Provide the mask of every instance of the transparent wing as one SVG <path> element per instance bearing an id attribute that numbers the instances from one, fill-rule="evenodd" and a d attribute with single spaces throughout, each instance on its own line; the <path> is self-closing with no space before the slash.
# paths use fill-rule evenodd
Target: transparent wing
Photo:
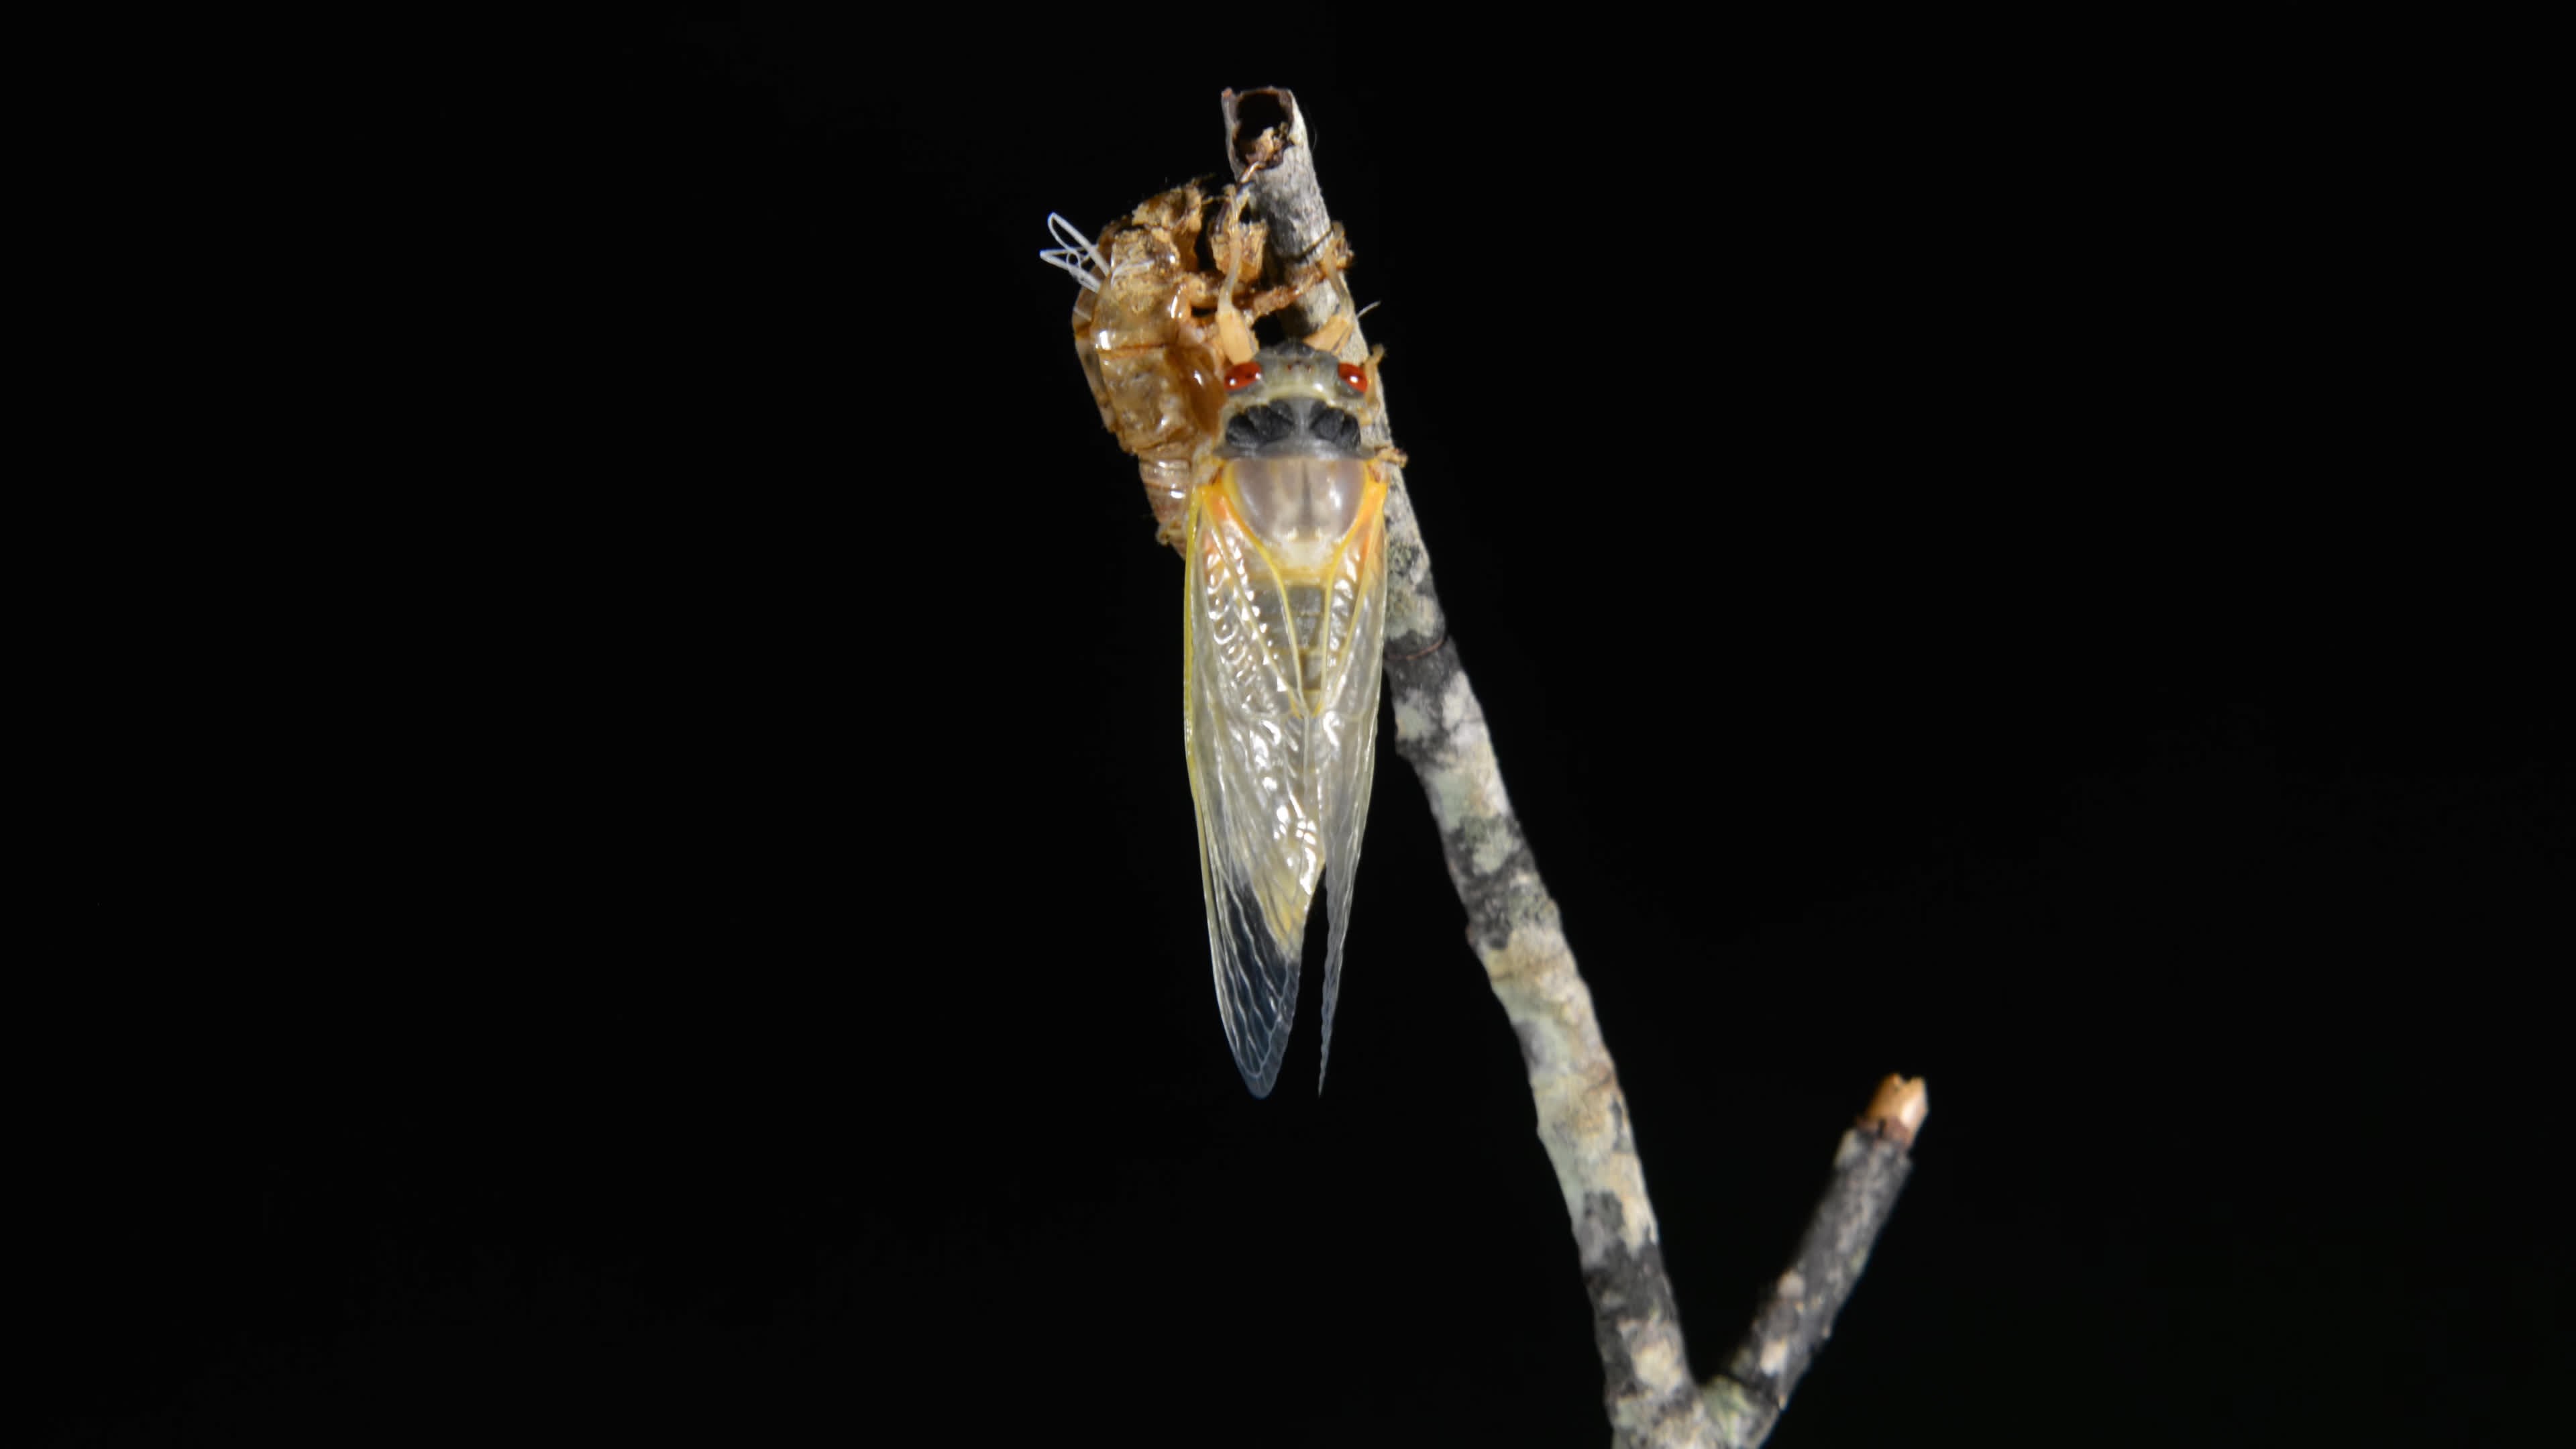
<path id="1" fill-rule="evenodd" d="M 1313 775 L 1325 849 L 1330 918 L 1324 985 L 1319 1090 L 1327 1067 L 1345 938 L 1374 772 L 1374 745 L 1380 692 L 1387 587 L 1383 535 L 1384 481 L 1372 465 L 1356 522 L 1327 574 L 1327 613 L 1320 643 L 1326 651 L 1320 706 L 1309 733 Z"/>
<path id="2" fill-rule="evenodd" d="M 1276 1078 L 1293 1021 L 1304 921 L 1324 859 L 1309 786 L 1308 727 L 1299 687 L 1300 674 L 1284 591 L 1274 569 L 1218 490 L 1201 490 L 1193 502 L 1188 527 L 1185 740 L 1200 837 L 1203 883 L 1220 1016 L 1238 1066 L 1254 1096 L 1267 1096 Z"/>

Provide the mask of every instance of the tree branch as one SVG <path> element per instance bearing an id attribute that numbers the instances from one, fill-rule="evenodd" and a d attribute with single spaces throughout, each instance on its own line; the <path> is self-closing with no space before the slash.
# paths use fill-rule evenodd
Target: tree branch
<path id="1" fill-rule="evenodd" d="M 1758 1445 L 1766 1439 L 1849 1296 L 1911 1170 L 1909 1147 L 1928 1110 L 1928 1095 L 1921 1080 L 1890 1076 L 1883 1081 L 1867 1110 L 1840 1142 L 1828 1187 L 1814 1209 L 1790 1268 L 1778 1278 L 1724 1372 L 1708 1383 L 1704 1399 L 1726 1445 Z"/>
<path id="2" fill-rule="evenodd" d="M 1693 1382 L 1623 1093 L 1558 914 L 1508 800 L 1482 711 L 1449 633 L 1400 465 L 1388 464 L 1389 613 L 1385 664 L 1396 721 L 1396 747 L 1424 785 L 1473 943 L 1521 1044 L 1542 1137 L 1571 1217 L 1605 1374 L 1605 1403 L 1619 1446 L 1752 1446 L 1765 1438 L 1854 1284 L 1910 1166 L 1906 1151 L 1927 1107 L 1921 1084 L 1892 1079 L 1839 1149 L 1832 1179 L 1789 1271 L 1780 1279 L 1726 1372 L 1704 1391 Z M 1229 163 L 1270 232 L 1264 272 L 1281 282 L 1329 244 L 1332 230 L 1302 116 L 1290 91 L 1267 89 L 1223 95 Z M 1368 357 L 1346 281 L 1336 273 L 1328 286 L 1307 288 L 1285 325 L 1289 335 L 1313 335 L 1339 315 L 1354 321 L 1337 350 L 1347 362 Z M 1382 383 L 1370 443 L 1388 442 Z"/>

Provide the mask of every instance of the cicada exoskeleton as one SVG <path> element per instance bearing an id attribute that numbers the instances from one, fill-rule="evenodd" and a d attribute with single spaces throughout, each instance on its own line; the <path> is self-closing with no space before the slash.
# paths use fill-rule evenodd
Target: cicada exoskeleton
<path id="1" fill-rule="evenodd" d="M 1242 224 L 1240 195 L 1209 204 L 1193 185 L 1151 199 L 1093 246 L 1057 223 L 1067 247 L 1049 256 L 1085 284 L 1074 314 L 1076 345 L 1105 423 L 1138 460 L 1160 531 L 1186 558 L 1184 741 L 1199 830 L 1203 889 L 1220 1017 L 1240 1071 L 1256 1096 L 1272 1090 L 1293 1022 L 1304 932 L 1319 884 L 1330 885 L 1322 1034 L 1327 1059 L 1356 868 L 1369 804 L 1386 610 L 1384 514 L 1388 480 L 1377 451 L 1362 443 L 1372 369 L 1301 340 L 1256 349 L 1250 324 L 1334 276 L 1346 256 L 1336 239 L 1301 277 L 1258 289 L 1262 228 Z M 1211 214 L 1223 217 L 1208 240 L 1216 266 L 1198 267 L 1197 248 Z"/>

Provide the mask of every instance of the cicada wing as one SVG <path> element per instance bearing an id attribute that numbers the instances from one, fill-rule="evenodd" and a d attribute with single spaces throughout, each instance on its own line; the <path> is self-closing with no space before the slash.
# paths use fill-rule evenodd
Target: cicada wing
<path id="1" fill-rule="evenodd" d="M 1254 1096 L 1267 1096 L 1275 1081 L 1294 1019 L 1301 939 L 1324 855 L 1309 788 L 1308 725 L 1299 688 L 1300 671 L 1284 590 L 1271 563 L 1218 490 L 1202 489 L 1193 500 L 1188 526 L 1185 740 L 1200 837 L 1202 873 L 1215 982 L 1223 1026 L 1238 1066 Z"/>
<path id="2" fill-rule="evenodd" d="M 1326 651 L 1321 704 L 1309 733 L 1325 850 L 1330 919 L 1324 982 L 1319 1091 L 1328 1061 L 1344 944 L 1374 775 L 1374 746 L 1381 684 L 1387 585 L 1383 531 L 1384 481 L 1372 465 L 1357 519 L 1327 575 L 1327 611 L 1321 642 Z"/>

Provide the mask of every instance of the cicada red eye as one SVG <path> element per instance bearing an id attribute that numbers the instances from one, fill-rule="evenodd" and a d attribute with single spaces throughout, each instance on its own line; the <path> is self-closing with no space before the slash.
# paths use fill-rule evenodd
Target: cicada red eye
<path id="1" fill-rule="evenodd" d="M 1260 381 L 1263 375 L 1260 364 L 1247 361 L 1228 368 L 1223 377 L 1225 389 L 1230 394 L 1238 393 Z"/>
<path id="2" fill-rule="evenodd" d="M 1357 364 L 1341 363 L 1338 367 L 1338 375 L 1343 384 L 1355 393 L 1366 394 L 1368 381 L 1365 369 Z"/>

